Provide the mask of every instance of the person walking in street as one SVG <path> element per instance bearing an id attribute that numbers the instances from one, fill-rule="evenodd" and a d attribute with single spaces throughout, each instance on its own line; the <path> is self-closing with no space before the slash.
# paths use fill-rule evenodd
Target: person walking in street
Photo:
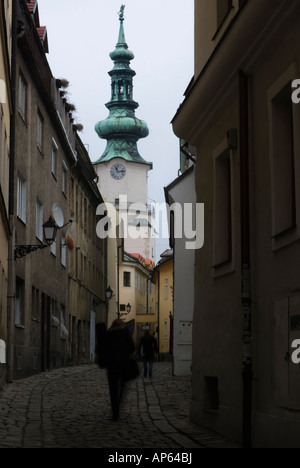
<path id="1" fill-rule="evenodd" d="M 135 346 L 125 323 L 120 319 L 116 319 L 106 333 L 105 346 L 106 344 L 105 355 L 105 359 L 107 371 L 112 412 L 112 419 L 116 422 L 119 418 L 120 405 L 126 382 L 135 376 L 128 376 L 126 373 L 129 366 L 135 362 L 131 359 L 131 355 L 135 350 Z"/>
<path id="2" fill-rule="evenodd" d="M 148 330 L 146 330 L 144 335 L 141 340 L 140 347 L 140 355 L 143 362 L 144 372 L 145 379 L 148 375 L 148 370 L 149 372 L 149 377 L 151 378 L 153 374 L 153 368 L 154 356 L 157 351 L 157 344 L 155 338 L 151 336 Z"/>

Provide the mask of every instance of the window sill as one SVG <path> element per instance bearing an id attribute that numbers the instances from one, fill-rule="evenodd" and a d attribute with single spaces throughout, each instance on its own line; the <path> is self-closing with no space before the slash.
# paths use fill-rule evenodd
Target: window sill
<path id="1" fill-rule="evenodd" d="M 272 251 L 275 252 L 287 247 L 291 245 L 300 240 L 300 233 L 296 225 L 293 227 L 281 233 L 272 236 Z"/>
<path id="2" fill-rule="evenodd" d="M 39 152 L 42 158 L 44 158 L 44 155 L 43 150 L 38 144 L 37 146 L 38 152 Z"/>
<path id="3" fill-rule="evenodd" d="M 19 109 L 18 112 L 18 113 L 25 127 L 28 129 L 28 125 L 26 119 L 27 121 L 26 117 L 24 117 L 20 111 Z"/>
<path id="4" fill-rule="evenodd" d="M 26 226 L 26 221 L 24 221 L 21 217 L 17 216 L 17 219 L 22 223 L 25 228 Z"/>
<path id="5" fill-rule="evenodd" d="M 230 14 L 234 9 L 234 6 L 233 6 L 231 7 L 230 7 L 222 20 L 219 25 L 213 37 L 212 36 L 212 41 L 214 41 L 222 29 L 228 18 Z"/>
<path id="6" fill-rule="evenodd" d="M 224 276 L 231 274 L 235 272 L 235 265 L 233 259 L 231 259 L 229 260 L 217 265 L 213 265 L 212 268 L 212 272 L 213 278 L 216 278 Z"/>

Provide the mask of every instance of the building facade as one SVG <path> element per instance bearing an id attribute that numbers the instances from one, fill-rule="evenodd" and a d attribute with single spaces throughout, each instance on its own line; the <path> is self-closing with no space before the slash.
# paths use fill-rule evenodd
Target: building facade
<path id="1" fill-rule="evenodd" d="M 7 320 L 8 273 L 9 241 L 10 237 L 9 214 L 9 178 L 10 134 L 10 121 L 12 109 L 12 105 L 10 88 L 11 74 L 11 58 L 12 36 L 12 1 L 1 1 L 0 4 L 0 389 L 6 380 L 7 373 L 6 362 L 7 332 L 8 325 Z"/>
<path id="2" fill-rule="evenodd" d="M 119 270 L 120 292 L 120 313 L 126 315 L 126 322 L 132 322 L 135 324 L 133 336 L 138 351 L 140 341 L 145 331 L 148 330 L 153 334 L 158 326 L 157 317 L 155 286 L 151 281 L 152 272 L 154 267 L 154 262 L 145 260 L 140 254 L 129 254 L 124 251 L 123 259 Z M 126 308 L 129 303 L 130 307 L 130 313 L 127 313 Z"/>
<path id="3" fill-rule="evenodd" d="M 173 306 L 174 292 L 173 288 L 174 282 L 174 259 L 173 250 L 167 250 L 161 254 L 161 258 L 155 267 L 152 277 L 152 280 L 155 286 L 156 296 L 156 300 L 157 318 L 158 326 L 157 330 L 158 334 L 157 338 L 158 344 L 158 351 L 160 359 L 171 361 L 173 356 L 173 321 L 174 317 Z"/>
<path id="4" fill-rule="evenodd" d="M 300 288 L 298 271 L 299 245 L 299 128 L 300 106 L 292 101 L 294 80 L 299 78 L 300 49 L 298 40 L 300 16 L 300 6 L 298 1 L 226 1 L 195 0 L 195 74 L 185 93 L 185 99 L 173 120 L 174 133 L 197 148 L 195 179 L 197 202 L 205 204 L 205 245 L 195 254 L 195 301 L 193 331 L 193 392 L 191 408 L 191 419 L 228 437 L 242 441 L 245 447 L 299 447 L 300 417 L 300 402 L 299 398 L 300 368 L 292 360 L 294 339 L 299 339 L 298 325 Z"/>
<path id="5" fill-rule="evenodd" d="M 76 136 L 76 144 L 77 162 L 70 170 L 69 200 L 70 216 L 73 221 L 66 235 L 66 242 L 71 252 L 68 259 L 68 319 L 67 326 L 69 331 L 68 342 L 68 357 L 70 362 L 79 364 L 93 362 L 95 358 L 95 325 L 99 322 L 107 322 L 105 291 L 107 268 L 106 240 L 98 237 L 96 231 L 96 213 L 98 205 L 104 202 L 97 187 L 96 174 L 85 147 L 77 134 Z"/>
<path id="6" fill-rule="evenodd" d="M 10 298 L 8 306 L 9 322 L 8 351 L 8 364 L 10 371 L 10 380 L 68 364 L 94 360 L 94 329 L 96 319 L 105 320 L 105 301 L 104 292 L 105 270 L 103 241 L 96 238 L 96 206 L 102 200 L 95 186 L 95 173 L 78 135 L 71 108 L 66 98 L 67 81 L 53 78 L 46 56 L 48 51 L 47 30 L 40 25 L 37 0 L 17 0 L 15 4 L 16 38 L 13 52 L 15 92 L 14 96 L 13 123 L 14 137 L 12 148 L 13 159 L 10 188 L 12 200 L 10 225 L 12 234 L 10 249 L 11 258 L 9 279 Z M 55 242 L 46 247 L 42 225 L 50 218 L 55 221 L 57 232 Z"/>
<path id="7" fill-rule="evenodd" d="M 174 253 L 174 290 L 173 325 L 173 371 L 174 375 L 191 375 L 192 371 L 192 339 L 194 306 L 194 279 L 195 249 L 186 249 L 186 242 L 189 242 L 185 234 L 183 223 L 184 217 L 184 210 L 185 204 L 189 203 L 193 210 L 195 209 L 196 198 L 194 172 L 194 166 L 188 168 L 184 165 L 184 172 L 167 187 L 165 189 L 165 193 L 166 201 L 169 207 L 174 209 L 173 222 L 170 226 L 170 243 Z M 191 211 L 193 219 L 195 219 L 195 212 Z M 176 228 L 175 223 L 180 223 Z M 182 235 L 178 236 L 180 230 Z"/>

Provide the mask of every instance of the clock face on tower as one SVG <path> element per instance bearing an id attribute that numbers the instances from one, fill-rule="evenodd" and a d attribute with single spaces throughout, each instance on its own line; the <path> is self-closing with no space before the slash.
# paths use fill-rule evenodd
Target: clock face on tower
<path id="1" fill-rule="evenodd" d="M 116 180 L 120 180 L 125 177 L 126 173 L 126 168 L 121 164 L 116 164 L 111 167 L 110 172 L 111 177 Z"/>

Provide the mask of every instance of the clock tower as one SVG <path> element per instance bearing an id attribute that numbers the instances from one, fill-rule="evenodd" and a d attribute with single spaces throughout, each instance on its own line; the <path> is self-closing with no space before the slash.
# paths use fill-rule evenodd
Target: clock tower
<path id="1" fill-rule="evenodd" d="M 140 203 L 147 208 L 148 204 L 148 173 L 152 168 L 152 163 L 145 161 L 138 151 L 137 144 L 139 139 L 147 137 L 149 133 L 147 123 L 135 117 L 135 110 L 140 106 L 133 98 L 133 77 L 137 74 L 130 67 L 130 63 L 134 58 L 134 54 L 129 50 L 125 39 L 124 26 L 124 5 L 119 13 L 120 27 L 118 40 L 115 50 L 109 55 L 115 65 L 109 73 L 111 80 L 111 100 L 105 105 L 109 111 L 109 116 L 95 125 L 95 130 L 100 138 L 107 140 L 107 144 L 103 154 L 94 164 L 99 180 L 99 187 L 105 201 L 114 204 L 116 209 L 119 210 L 119 201 L 126 196 L 129 207 L 136 203 Z M 148 209 L 144 212 L 132 211 L 127 212 L 128 225 L 139 226 L 148 231 L 148 239 L 144 233 L 143 238 L 135 239 L 125 238 L 125 250 L 129 253 L 138 253 L 145 258 L 154 260 L 155 256 L 154 242 L 150 234 L 151 230 Z"/>

